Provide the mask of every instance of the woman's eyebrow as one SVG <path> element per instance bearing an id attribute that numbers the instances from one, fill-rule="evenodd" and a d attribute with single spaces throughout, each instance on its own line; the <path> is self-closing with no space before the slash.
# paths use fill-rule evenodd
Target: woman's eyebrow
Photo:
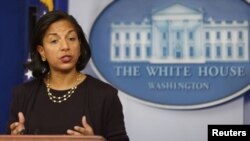
<path id="1" fill-rule="evenodd" d="M 73 29 L 69 31 L 65 34 L 68 35 L 73 32 L 77 32 L 75 31 L 77 30 Z M 51 32 L 51 33 L 46 34 L 49 35 L 56 35 L 57 37 L 58 33 Z"/>

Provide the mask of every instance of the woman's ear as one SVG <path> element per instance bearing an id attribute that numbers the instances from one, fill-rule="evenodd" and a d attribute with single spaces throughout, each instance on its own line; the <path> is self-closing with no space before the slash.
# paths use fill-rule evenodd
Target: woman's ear
<path id="1" fill-rule="evenodd" d="M 37 47 L 37 51 L 38 51 L 41 57 L 45 57 L 44 50 L 43 46 L 39 45 Z"/>

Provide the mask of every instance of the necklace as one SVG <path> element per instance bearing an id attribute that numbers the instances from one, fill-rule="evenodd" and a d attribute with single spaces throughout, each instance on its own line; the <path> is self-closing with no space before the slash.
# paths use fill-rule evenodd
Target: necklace
<path id="1" fill-rule="evenodd" d="M 74 86 L 71 88 L 70 89 L 67 93 L 61 96 L 57 96 L 53 95 L 50 91 L 51 87 L 50 89 L 50 77 L 49 77 L 50 75 L 48 74 L 47 82 L 46 85 L 47 89 L 47 93 L 49 97 L 50 100 L 54 103 L 61 103 L 67 100 L 68 100 L 75 91 L 77 89 L 77 85 L 78 85 L 81 79 L 81 73 L 78 74 L 80 75 L 78 75 Z"/>

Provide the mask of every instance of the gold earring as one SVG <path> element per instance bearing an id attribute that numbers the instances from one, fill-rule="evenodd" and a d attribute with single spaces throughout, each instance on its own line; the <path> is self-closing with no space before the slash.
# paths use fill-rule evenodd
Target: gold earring
<path id="1" fill-rule="evenodd" d="M 46 60 L 46 58 L 42 56 L 41 59 L 44 63 Z"/>

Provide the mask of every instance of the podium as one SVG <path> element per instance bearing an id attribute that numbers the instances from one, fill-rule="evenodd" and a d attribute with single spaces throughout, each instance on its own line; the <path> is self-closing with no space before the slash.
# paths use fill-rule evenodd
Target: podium
<path id="1" fill-rule="evenodd" d="M 0 141 L 107 141 L 101 136 L 78 136 L 62 135 L 0 135 Z"/>

